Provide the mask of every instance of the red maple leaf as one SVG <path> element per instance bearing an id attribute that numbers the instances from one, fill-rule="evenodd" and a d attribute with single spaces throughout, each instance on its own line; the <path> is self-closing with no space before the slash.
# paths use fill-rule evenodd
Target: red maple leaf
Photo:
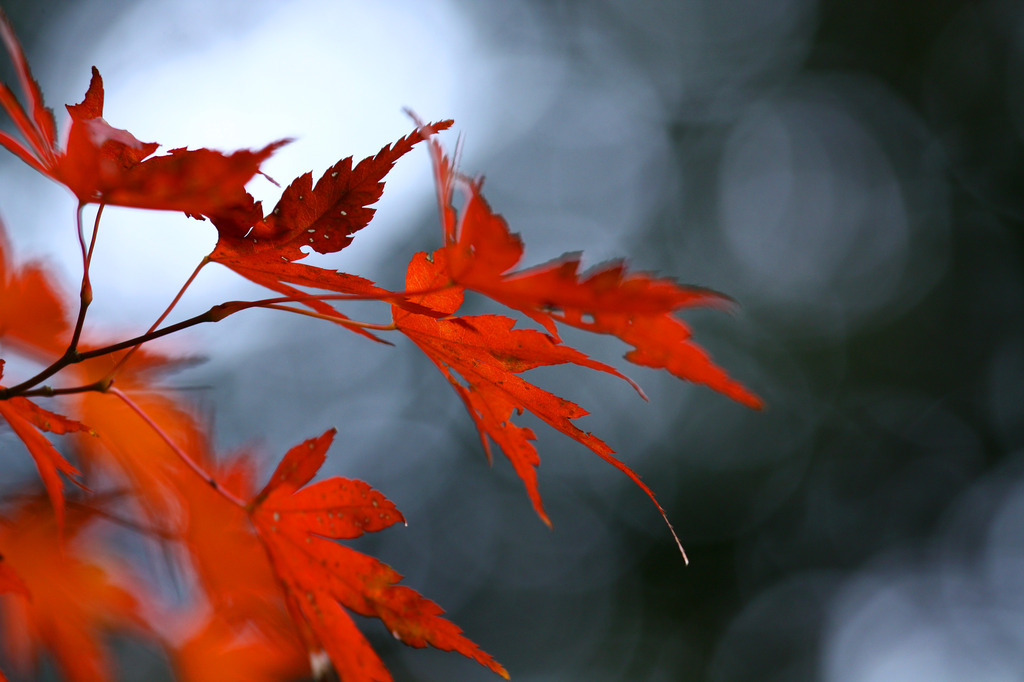
<path id="1" fill-rule="evenodd" d="M 306 256 L 305 247 L 321 254 L 335 253 L 349 246 L 357 232 L 369 224 L 375 212 L 370 206 L 380 199 L 384 186 L 383 179 L 397 161 L 418 143 L 437 131 L 447 129 L 453 122 L 449 120 L 420 127 L 391 145 L 386 145 L 375 155 L 364 159 L 354 166 L 352 157 L 346 157 L 327 169 L 314 186 L 309 172 L 295 179 L 284 191 L 276 206 L 266 217 L 261 217 L 261 203 L 254 202 L 251 211 L 209 216 L 219 231 L 218 243 L 208 259 L 222 264 L 248 279 L 287 296 L 301 301 L 318 313 L 340 320 L 348 319 L 327 303 L 311 298 L 295 286 L 383 299 L 402 300 L 364 278 L 296 262 Z"/>
<path id="2" fill-rule="evenodd" d="M 604 442 L 572 424 L 571 420 L 585 416 L 588 412 L 576 404 L 541 389 L 521 378 L 519 374 L 532 368 L 568 363 L 603 371 L 629 381 L 614 368 L 591 359 L 579 351 L 563 345 L 551 336 L 533 330 L 513 328 L 515 321 L 506 317 L 492 315 L 436 319 L 395 308 L 393 312 L 397 328 L 415 342 L 442 372 L 463 400 L 477 427 L 489 459 L 491 455 L 488 437 L 498 445 L 525 484 L 534 508 L 543 520 L 550 525 L 539 494 L 535 469 L 539 463 L 539 456 L 531 442 L 536 438 L 532 430 L 513 424 L 512 417 L 526 409 L 557 430 L 578 441 L 637 480 L 635 475 L 611 455 L 615 452 Z M 462 289 L 443 286 L 447 280 L 447 251 L 439 248 L 429 260 L 423 252 L 415 256 L 409 266 L 406 285 L 409 291 L 439 289 L 414 299 L 438 312 L 453 314 L 463 302 Z"/>
<path id="3" fill-rule="evenodd" d="M 307 255 L 301 248 L 308 247 L 320 254 L 335 253 L 349 245 L 357 231 L 369 224 L 376 210 L 369 207 L 380 199 L 384 186 L 383 179 L 397 161 L 417 144 L 435 132 L 446 129 L 454 123 L 449 120 L 418 128 L 392 145 L 386 145 L 375 155 L 364 159 L 353 167 L 353 156 L 346 157 L 327 169 L 314 187 L 311 171 L 299 176 L 287 187 L 272 212 L 254 223 L 238 223 L 231 220 L 232 216 L 211 215 L 220 232 L 220 239 L 210 259 L 229 262 L 264 255 L 290 262 L 302 259 Z"/>
<path id="4" fill-rule="evenodd" d="M 53 113 L 45 105 L 38 85 L 32 76 L 22 50 L 5 15 L 0 12 L 0 35 L 14 64 L 18 79 L 28 105 L 27 111 L 8 86 L 0 82 L 0 102 L 25 140 L 0 132 L 0 144 L 41 173 L 67 186 L 81 203 L 98 203 L 164 210 L 179 210 L 193 215 L 245 211 L 248 198 L 243 186 L 259 171 L 260 164 L 288 140 L 279 140 L 257 151 L 241 150 L 230 154 L 204 149 L 191 150 L 175 149 L 165 155 L 148 158 L 160 145 L 142 142 L 129 132 L 112 127 L 102 118 L 104 94 L 100 72 L 93 66 L 90 84 L 82 103 L 67 106 L 72 119 L 65 150 L 58 147 Z"/>
<path id="5" fill-rule="evenodd" d="M 408 587 L 395 584 L 402 578 L 393 569 L 373 558 L 330 540 L 357 538 L 364 533 L 382 530 L 404 519 L 392 503 L 364 482 L 336 477 L 306 485 L 321 467 L 335 431 L 331 430 L 291 449 L 284 457 L 264 489 L 249 503 L 250 518 L 285 589 L 289 609 L 306 638 L 311 652 L 325 650 L 341 678 L 349 682 L 378 682 L 392 678 L 345 610 L 380 619 L 394 636 L 414 648 L 429 645 L 439 649 L 459 652 L 507 678 L 507 671 L 463 635 L 457 626 L 441 617 L 442 609 Z"/>
<path id="6" fill-rule="evenodd" d="M 622 263 L 607 265 L 581 277 L 578 254 L 527 270 L 514 272 L 524 253 L 521 238 L 510 231 L 502 218 L 492 212 L 480 192 L 482 183 L 459 177 L 437 140 L 428 141 L 433 162 L 445 245 L 429 257 L 419 253 L 410 264 L 405 288 L 411 299 L 442 315 L 451 315 L 461 306 L 464 289 L 472 289 L 523 313 L 542 325 L 550 335 L 513 328 L 513 320 L 496 316 L 438 318 L 393 308 L 394 324 L 427 354 L 462 398 L 478 430 L 490 459 L 489 438 L 500 447 L 524 482 L 536 511 L 548 524 L 537 487 L 536 470 L 540 460 L 532 443 L 536 434 L 513 423 L 512 416 L 526 410 L 581 443 L 627 475 L 648 494 L 667 523 L 685 559 L 679 539 L 652 492 L 631 469 L 613 456 L 614 451 L 598 438 L 579 429 L 570 421 L 588 414 L 580 406 L 535 387 L 517 374 L 542 365 L 573 363 L 624 377 L 613 369 L 561 344 L 556 322 L 595 332 L 615 335 L 634 347 L 625 357 L 632 362 L 668 371 L 683 379 L 703 383 L 751 407 L 761 408 L 760 399 L 725 373 L 690 337 L 689 328 L 672 314 L 682 307 L 722 303 L 725 297 L 640 273 L 627 273 Z M 453 206 L 452 195 L 456 184 L 464 186 L 468 199 L 460 212 Z"/>
<path id="7" fill-rule="evenodd" d="M 307 654 L 289 617 L 269 558 L 255 537 L 248 515 L 238 499 L 247 499 L 254 494 L 255 459 L 243 453 L 225 464 L 215 457 L 202 424 L 173 391 L 158 388 L 156 380 L 171 365 L 167 359 L 144 350 L 135 353 L 118 374 L 118 395 L 90 391 L 75 396 L 77 412 L 93 426 L 96 437 L 79 439 L 79 457 L 92 475 L 105 474 L 129 492 L 160 539 L 174 542 L 163 545 L 169 556 L 179 558 L 198 580 L 191 608 L 182 614 L 177 633 L 169 633 L 172 660 L 183 679 L 246 679 L 260 666 L 265 665 L 264 676 L 286 671 L 285 677 L 300 677 L 308 664 Z M 90 359 L 75 368 L 84 383 L 106 374 L 121 354 Z M 200 476 L 182 459 L 182 453 L 210 476 Z M 249 667 L 230 662 L 241 656 Z"/>
<path id="8" fill-rule="evenodd" d="M 580 276 L 580 255 L 569 254 L 555 261 L 526 270 L 514 271 L 524 252 L 521 237 L 510 232 L 504 220 L 492 211 L 481 193 L 481 182 L 460 179 L 437 141 L 429 141 L 435 169 L 446 246 L 448 275 L 453 284 L 480 292 L 509 307 L 525 313 L 558 338 L 556 322 L 595 332 L 614 335 L 634 347 L 625 357 L 632 362 L 657 369 L 665 369 L 677 377 L 708 386 L 749 407 L 762 408 L 762 400 L 725 373 L 699 346 L 692 342 L 690 329 L 673 314 L 680 309 L 701 305 L 721 306 L 729 299 L 712 291 L 682 286 L 669 279 L 654 277 L 645 273 L 629 273 L 621 262 L 606 265 Z M 458 213 L 451 202 L 455 184 L 463 185 L 468 196 L 463 210 Z"/>

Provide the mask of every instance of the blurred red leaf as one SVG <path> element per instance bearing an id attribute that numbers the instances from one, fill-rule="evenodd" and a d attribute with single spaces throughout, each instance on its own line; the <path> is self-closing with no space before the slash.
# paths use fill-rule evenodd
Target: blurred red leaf
<path id="1" fill-rule="evenodd" d="M 30 599 L 31 597 L 29 590 L 18 574 L 10 567 L 9 563 L 0 556 L 0 594 L 7 593 L 13 593 L 20 594 Z"/>
<path id="2" fill-rule="evenodd" d="M 2 643 L 14 668 L 27 673 L 43 648 L 50 651 L 67 679 L 73 682 L 100 682 L 113 678 L 109 656 L 103 645 L 103 635 L 109 631 L 146 630 L 141 614 L 146 600 L 143 591 L 122 572 L 114 573 L 110 557 L 104 556 L 95 542 L 81 542 L 79 536 L 95 514 L 79 509 L 69 511 L 63 538 L 52 510 L 48 504 L 33 500 L 20 506 L 0 523 L 0 553 L 22 579 L 27 592 L 3 595 L 0 599 L 0 617 L 5 635 Z"/>
<path id="3" fill-rule="evenodd" d="M 302 678 L 308 670 L 309 662 L 297 638 L 284 637 L 280 632 L 267 632 L 251 624 L 240 626 L 215 611 L 173 654 L 173 662 L 177 680 L 181 682 L 277 682 Z M 291 646 L 281 646 L 284 641 Z"/>
<path id="4" fill-rule="evenodd" d="M 107 392 L 87 391 L 70 396 L 73 413 L 89 426 L 91 437 L 76 438 L 78 462 L 92 475 L 105 474 L 121 485 L 126 485 L 144 510 L 169 528 L 178 528 L 185 514 L 179 487 L 196 476 L 185 467 L 175 450 L 149 424 L 117 397 Z M 135 352 L 117 374 L 117 386 L 145 412 L 149 419 L 205 465 L 205 436 L 201 427 L 174 392 L 161 386 L 161 376 L 175 366 L 167 357 L 142 349 Z M 94 358 L 73 366 L 67 370 L 77 384 L 90 384 L 106 376 L 124 356 L 123 352 Z M 82 350 L 87 350 L 93 345 L 84 343 Z"/>
<path id="5" fill-rule="evenodd" d="M 12 118 L 19 131 L 26 139 L 27 147 L 9 135 L 0 131 L 0 143 L 9 150 L 38 171 L 46 174 L 46 169 L 55 163 L 56 127 L 52 111 L 45 107 L 38 83 L 33 79 L 23 52 L 5 15 L 0 9 L 0 36 L 14 64 L 20 87 L 27 97 L 31 116 L 24 110 L 6 84 L 0 83 L 0 103 Z"/>
<path id="6" fill-rule="evenodd" d="M 42 433 L 40 429 L 60 434 L 84 429 L 83 425 L 60 415 L 44 410 L 25 398 L 15 397 L 5 400 L 0 400 L 0 415 L 8 424 L 17 437 L 21 440 L 35 461 L 53 508 L 58 529 L 63 526 L 64 508 L 63 482 L 59 474 L 67 476 L 80 476 L 81 472 L 68 462 Z M 2 378 L 4 361 L 0 359 L 0 378 Z"/>
<path id="7" fill-rule="evenodd" d="M 70 331 L 59 290 L 53 282 L 50 273 L 39 263 L 15 264 L 4 226 L 0 221 L 0 341 L 13 344 L 21 351 L 39 358 L 51 359 L 60 355 L 64 350 L 70 337 Z"/>

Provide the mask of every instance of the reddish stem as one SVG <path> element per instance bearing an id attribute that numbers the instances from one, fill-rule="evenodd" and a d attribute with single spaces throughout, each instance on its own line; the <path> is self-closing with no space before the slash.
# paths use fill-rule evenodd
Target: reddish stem
<path id="1" fill-rule="evenodd" d="M 345 326 L 349 326 L 378 331 L 392 331 L 398 328 L 393 322 L 389 324 L 381 324 L 362 322 L 345 318 L 340 318 L 309 310 L 276 304 L 266 304 L 261 308 L 289 312 L 313 318 L 333 322 Z"/>
<path id="2" fill-rule="evenodd" d="M 82 256 L 83 270 L 80 294 L 80 307 L 74 330 L 64 357 L 72 357 L 76 352 L 83 328 L 87 310 L 92 301 L 93 294 L 91 285 L 90 272 L 91 259 L 97 238 L 99 224 L 103 211 L 104 205 L 100 203 L 95 217 L 92 234 L 88 247 L 85 242 L 82 216 L 84 205 L 80 203 L 76 215 L 76 227 Z"/>
<path id="3" fill-rule="evenodd" d="M 211 261 L 205 257 L 187 279 L 165 310 L 163 312 L 145 333 L 140 338 L 145 338 L 152 334 L 173 310 L 204 266 Z M 115 365 L 108 374 L 107 378 L 112 379 L 128 361 L 141 345 L 142 341 L 131 347 L 127 353 L 119 359 Z"/>
<path id="4" fill-rule="evenodd" d="M 187 466 L 227 500 L 240 507 L 245 508 L 246 502 L 218 484 L 218 482 L 198 464 L 167 435 L 159 425 L 150 418 L 147 413 L 119 389 L 111 387 L 106 391 L 121 399 L 124 403 L 149 425 L 158 436 L 170 447 Z"/>

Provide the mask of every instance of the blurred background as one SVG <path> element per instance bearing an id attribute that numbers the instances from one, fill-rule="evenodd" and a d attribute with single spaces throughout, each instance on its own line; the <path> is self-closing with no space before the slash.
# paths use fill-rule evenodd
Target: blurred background
<path id="1" fill-rule="evenodd" d="M 768 402 L 758 414 L 707 390 L 621 362 L 622 344 L 567 334 L 567 341 L 623 370 L 645 387 L 649 404 L 611 378 L 560 367 L 526 376 L 592 412 L 579 425 L 607 441 L 654 489 L 686 546 L 692 564 L 685 567 L 653 505 L 625 477 L 576 444 L 537 424 L 541 490 L 555 529 L 539 522 L 507 460 L 488 467 L 471 421 L 443 378 L 408 342 L 384 347 L 328 325 L 254 313 L 180 336 L 178 349 L 209 360 L 173 378 L 212 416 L 223 449 L 256 443 L 271 465 L 287 448 L 334 425 L 340 430 L 324 474 L 363 478 L 394 501 L 410 522 L 358 544 L 392 564 L 522 682 L 570 680 L 727 681 L 1011 680 L 1024 678 L 1024 155 L 1024 3 L 1008 1 L 672 0 L 357 2 L 343 1 L 3 1 L 51 107 L 81 101 L 93 63 L 105 76 L 107 122 L 169 147 L 256 148 L 285 135 L 298 137 L 264 167 L 281 183 L 350 155 L 365 156 L 412 130 L 402 106 L 428 119 L 455 118 L 466 172 L 485 174 L 488 200 L 524 238 L 531 265 L 582 248 L 589 265 L 623 255 L 633 267 L 720 290 L 739 302 L 734 312 L 694 311 L 685 316 L 716 360 Z M 94 324 L 132 332 L 154 319 L 216 238 L 208 223 L 108 209 L 96 259 Z M 402 160 L 390 179 L 377 219 L 343 254 L 315 261 L 400 288 L 409 255 L 440 243 L 427 157 L 421 150 Z M 46 258 L 74 291 L 78 276 L 72 202 L 63 190 L 6 155 L 0 159 L 0 211 L 20 256 Z M 405 648 L 374 622 L 365 628 L 398 680 L 496 680 L 458 655 Z M 223 269 L 210 267 L 182 301 L 179 320 L 226 299 L 263 296 Z M 131 650 L 132 660 L 147 680 L 161 673 L 160 653 Z M 250 190 L 271 205 L 281 190 L 258 178 Z M 354 308 L 358 319 L 384 319 L 385 310 Z"/>

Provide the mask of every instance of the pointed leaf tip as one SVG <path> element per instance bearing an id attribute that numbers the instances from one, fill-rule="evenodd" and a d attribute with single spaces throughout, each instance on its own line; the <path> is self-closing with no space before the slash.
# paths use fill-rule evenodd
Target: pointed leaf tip
<path id="1" fill-rule="evenodd" d="M 289 450 L 278 465 L 267 484 L 250 505 L 255 507 L 272 494 L 290 494 L 310 481 L 321 467 L 326 458 L 326 453 L 330 446 L 336 433 L 336 428 L 331 428 L 319 437 L 309 439 Z"/>
<path id="2" fill-rule="evenodd" d="M 78 120 L 85 120 L 99 118 L 103 116 L 104 97 L 103 80 L 96 66 L 92 66 L 90 83 L 82 102 L 72 105 L 65 105 L 72 118 Z"/>

